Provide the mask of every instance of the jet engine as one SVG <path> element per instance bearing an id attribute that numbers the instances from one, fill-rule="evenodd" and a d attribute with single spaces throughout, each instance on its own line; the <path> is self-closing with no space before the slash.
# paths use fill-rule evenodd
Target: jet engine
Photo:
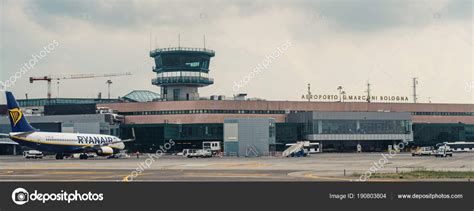
<path id="1" fill-rule="evenodd" d="M 103 147 L 98 148 L 97 153 L 97 155 L 101 156 L 105 156 L 113 154 L 113 149 L 111 147 L 105 146 L 101 146 Z"/>

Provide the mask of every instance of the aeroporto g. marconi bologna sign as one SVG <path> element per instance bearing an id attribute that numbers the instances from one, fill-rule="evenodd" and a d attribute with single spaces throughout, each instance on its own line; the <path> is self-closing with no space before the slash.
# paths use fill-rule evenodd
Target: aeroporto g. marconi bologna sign
<path id="1" fill-rule="evenodd" d="M 301 99 L 306 100 L 329 101 L 341 101 L 342 97 L 342 101 L 361 102 L 367 102 L 368 95 L 348 95 L 326 94 L 317 94 L 311 95 L 305 94 L 303 95 L 302 95 Z M 370 96 L 370 101 L 373 102 L 408 102 L 409 98 L 406 96 L 401 96 L 379 95 L 372 95 L 374 96 Z"/>

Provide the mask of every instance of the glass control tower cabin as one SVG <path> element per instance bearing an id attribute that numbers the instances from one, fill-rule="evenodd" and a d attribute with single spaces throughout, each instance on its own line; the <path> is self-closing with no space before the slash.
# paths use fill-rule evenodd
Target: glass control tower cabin
<path id="1" fill-rule="evenodd" d="M 162 100 L 173 101 L 199 100 L 199 95 L 198 88 L 210 85 L 214 83 L 213 79 L 209 77 L 209 70 L 210 58 L 215 56 L 215 51 L 203 48 L 194 48 L 176 47 L 174 48 L 160 48 L 150 52 L 150 57 L 154 58 L 155 62 L 155 67 L 153 67 L 153 71 L 157 73 L 156 78 L 152 79 L 152 84 L 161 87 L 161 96 Z"/>

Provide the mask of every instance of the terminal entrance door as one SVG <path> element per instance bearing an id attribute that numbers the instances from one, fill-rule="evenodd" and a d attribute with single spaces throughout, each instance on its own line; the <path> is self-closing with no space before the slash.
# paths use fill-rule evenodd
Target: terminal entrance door
<path id="1" fill-rule="evenodd" d="M 173 89 L 173 99 L 174 101 L 178 101 L 179 100 L 180 90 L 181 89 Z"/>

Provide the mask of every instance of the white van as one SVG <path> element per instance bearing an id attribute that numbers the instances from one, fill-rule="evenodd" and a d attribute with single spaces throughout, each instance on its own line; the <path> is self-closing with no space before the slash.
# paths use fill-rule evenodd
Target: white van
<path id="1" fill-rule="evenodd" d="M 42 159 L 44 156 L 42 152 L 35 150 L 27 150 L 29 151 L 24 151 L 23 153 L 23 157 L 27 159 Z"/>
<path id="2" fill-rule="evenodd" d="M 184 149 L 182 153 L 183 157 L 191 158 L 196 157 L 202 157 L 200 158 L 208 157 L 212 157 L 212 153 L 211 150 L 207 149 Z"/>

